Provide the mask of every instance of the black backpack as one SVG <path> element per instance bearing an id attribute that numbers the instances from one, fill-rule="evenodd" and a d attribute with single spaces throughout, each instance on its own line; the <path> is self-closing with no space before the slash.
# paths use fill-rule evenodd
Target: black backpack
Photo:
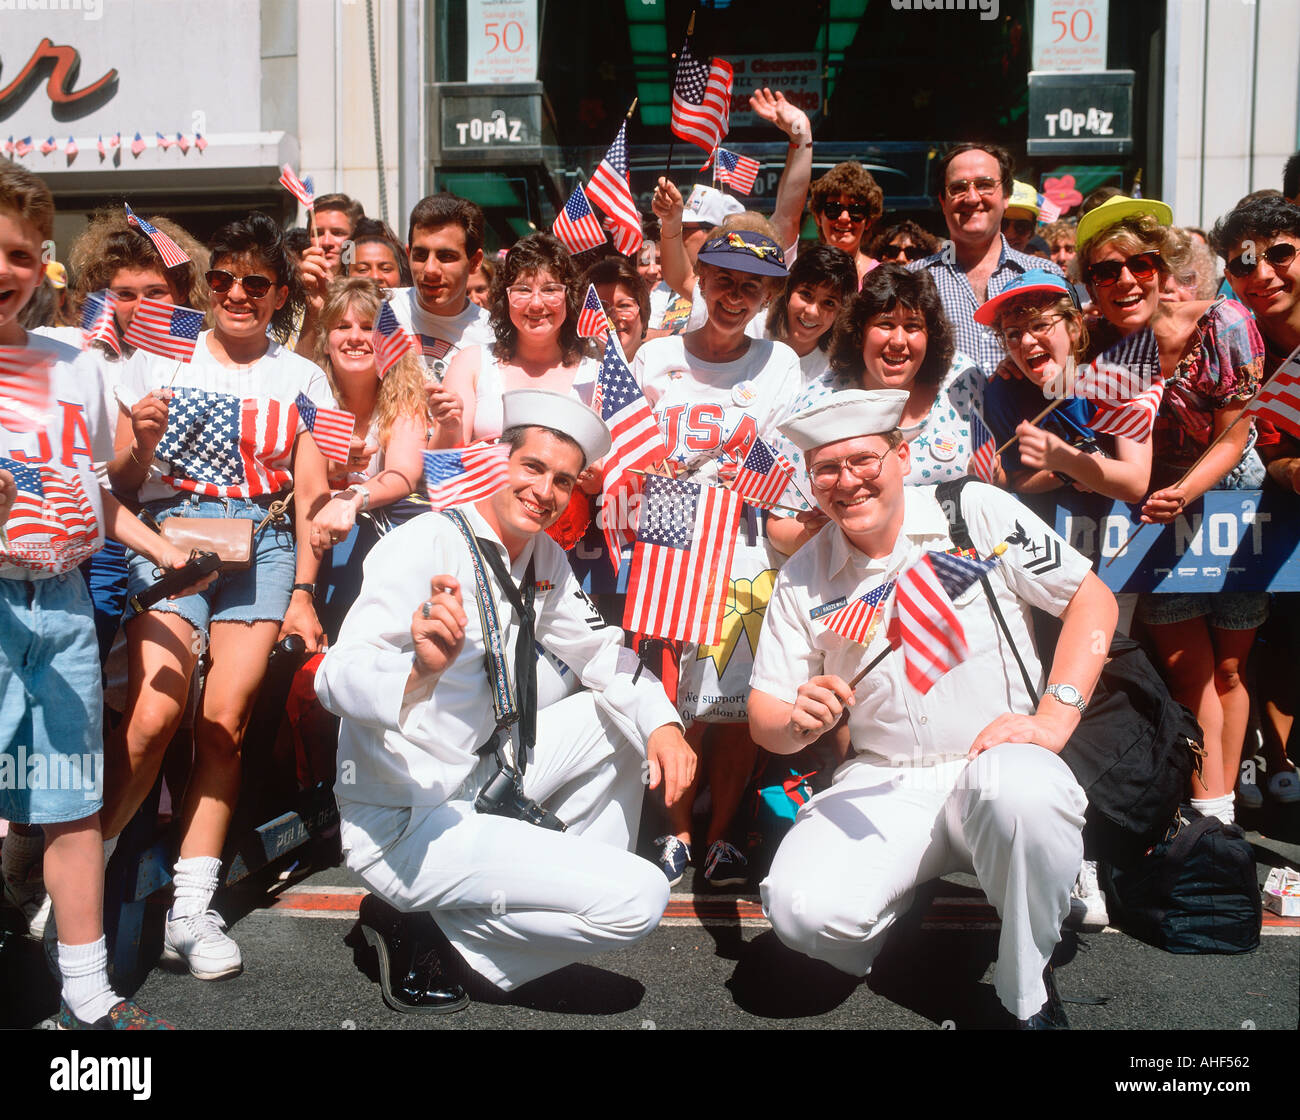
<path id="1" fill-rule="evenodd" d="M 1088 709 L 1061 755 L 1089 798 L 1084 837 L 1088 856 L 1124 866 L 1138 860 L 1165 835 L 1187 790 L 1195 758 L 1203 751 L 1203 735 L 1192 713 L 1174 699 L 1142 649 L 1128 637 L 1116 634 Z M 951 539 L 959 548 L 973 547 L 959 504 L 963 485 L 976 480 L 969 477 L 939 484 L 935 494 L 949 520 Z M 1038 697 L 984 576 L 987 599 L 1020 666 L 1030 697 Z"/>

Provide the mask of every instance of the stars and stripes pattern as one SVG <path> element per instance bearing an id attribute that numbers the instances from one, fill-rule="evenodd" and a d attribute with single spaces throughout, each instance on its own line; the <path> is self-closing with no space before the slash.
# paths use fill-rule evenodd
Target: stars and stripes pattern
<path id="1" fill-rule="evenodd" d="M 1297 438 L 1300 438 L 1300 350 L 1292 354 L 1247 406 L 1247 410 L 1268 420 Z"/>
<path id="2" fill-rule="evenodd" d="M 971 446 L 972 450 L 967 472 L 985 482 L 994 483 L 995 475 L 996 442 L 979 412 L 972 408 L 970 419 Z"/>
<path id="3" fill-rule="evenodd" d="M 619 348 L 614 332 L 608 334 L 591 406 L 603 419 L 611 434 L 611 449 L 605 460 L 602 487 L 602 521 L 610 560 L 615 572 L 620 569 L 622 548 L 633 539 L 632 530 L 620 513 L 627 508 L 630 495 L 640 492 L 642 476 L 632 472 L 663 462 L 669 454 L 650 405 L 633 377 Z"/>
<path id="4" fill-rule="evenodd" d="M 189 262 L 191 258 L 181 249 L 173 239 L 146 220 L 137 216 L 128 204 L 124 204 L 128 224 L 138 229 L 148 237 L 169 269 Z"/>
<path id="5" fill-rule="evenodd" d="M 741 495 L 744 500 L 757 507 L 767 509 L 778 503 L 794 473 L 794 467 L 760 437 L 755 439 L 731 487 L 733 491 Z"/>
<path id="6" fill-rule="evenodd" d="M 121 354 L 121 344 L 119 339 L 114 311 L 115 299 L 109 290 L 101 290 L 87 295 L 81 310 L 80 326 L 83 332 L 83 350 L 96 342 L 104 343 L 114 354 Z"/>
<path id="7" fill-rule="evenodd" d="M 688 40 L 683 46 L 678 64 L 672 99 L 670 127 L 674 135 L 697 145 L 712 154 L 728 131 L 730 103 L 734 69 L 724 60 L 714 58 L 710 66 L 692 57 Z"/>
<path id="8" fill-rule="evenodd" d="M 863 645 L 869 645 L 885 612 L 888 599 L 895 586 L 895 580 L 889 580 L 856 599 L 852 602 L 823 617 L 821 621 L 830 630 L 850 640 Z"/>
<path id="9" fill-rule="evenodd" d="M 305 209 L 311 210 L 314 202 L 314 193 L 310 179 L 301 179 L 287 163 L 282 169 L 279 179 L 279 183 L 292 193 Z"/>
<path id="10" fill-rule="evenodd" d="M 0 426 L 14 432 L 31 432 L 44 428 L 51 405 L 50 369 L 53 363 L 53 355 L 44 350 L 33 348 L 0 346 Z"/>
<path id="11" fill-rule="evenodd" d="M 1095 362 L 1081 368 L 1073 389 L 1073 395 L 1087 399 L 1096 406 L 1088 425 L 1094 430 L 1143 442 L 1149 439 L 1163 397 L 1164 385 L 1161 375 L 1158 345 L 1153 331 L 1148 327 L 1124 339 L 1099 355 Z"/>
<path id="12" fill-rule="evenodd" d="M 44 491 L 39 467 L 0 456 L 0 468 L 9 472 L 13 477 L 17 494 L 9 516 L 3 527 L 5 533 L 11 540 L 39 532 L 47 530 L 42 514 Z"/>
<path id="13" fill-rule="evenodd" d="M 12 540 L 40 534 L 53 543 L 80 539 L 95 538 L 98 534 L 98 521 L 78 475 L 65 475 L 55 468 L 47 465 L 24 464 L 8 458 L 0 458 L 0 468 L 7 470 L 13 475 L 17 492 L 15 503 L 4 526 L 5 534 Z"/>
<path id="14" fill-rule="evenodd" d="M 501 443 L 482 443 L 465 448 L 424 452 L 424 472 L 428 498 L 433 510 L 442 510 L 489 497 L 508 485 L 509 444 Z"/>
<path id="15" fill-rule="evenodd" d="M 441 383 L 447 370 L 448 360 L 456 348 L 452 342 L 432 336 L 419 334 L 417 338 L 418 349 L 425 372 Z"/>
<path id="16" fill-rule="evenodd" d="M 356 424 L 355 416 L 350 412 L 318 406 L 304 393 L 299 393 L 295 403 L 304 425 L 312 435 L 319 450 L 330 460 L 340 463 L 346 463 L 349 457 L 350 443 Z"/>
<path id="17" fill-rule="evenodd" d="M 982 576 L 997 567 L 999 562 L 998 558 L 981 559 L 971 550 L 953 552 L 930 552 L 929 557 L 939 580 L 950 599 L 957 598 Z"/>
<path id="18" fill-rule="evenodd" d="M 1060 207 L 1054 200 L 1041 193 L 1037 193 L 1037 199 L 1039 210 L 1038 223 L 1049 224 L 1059 220 L 1062 211 Z"/>
<path id="19" fill-rule="evenodd" d="M 278 493 L 292 484 L 290 466 L 293 444 L 299 429 L 299 410 L 294 403 L 265 398 L 245 398 L 184 387 L 171 392 L 167 429 L 155 453 L 164 466 L 162 480 L 175 488 L 211 497 L 253 497 Z"/>
<path id="20" fill-rule="evenodd" d="M 715 176 L 718 182 L 729 186 L 739 193 L 750 194 L 761 166 L 759 161 L 719 147 L 715 162 Z"/>
<path id="21" fill-rule="evenodd" d="M 578 319 L 578 335 L 585 338 L 601 338 L 605 336 L 610 325 L 594 285 L 589 285 Z"/>
<path id="22" fill-rule="evenodd" d="M 184 362 L 191 360 L 203 322 L 203 313 L 187 307 L 167 303 L 147 297 L 142 297 L 123 336 L 125 342 L 145 351 Z"/>
<path id="23" fill-rule="evenodd" d="M 372 335 L 372 346 L 375 357 L 377 373 L 380 379 L 407 353 L 415 349 L 415 341 L 398 320 L 390 304 L 385 300 L 381 306 Z"/>
<path id="24" fill-rule="evenodd" d="M 898 634 L 904 653 L 906 677 L 921 694 L 926 694 L 942 675 L 963 661 L 968 654 L 964 631 L 957 617 L 950 598 L 934 565 L 936 553 L 930 552 L 897 579 L 896 593 Z"/>
<path id="25" fill-rule="evenodd" d="M 607 239 L 595 216 L 580 182 L 557 217 L 552 230 L 555 236 L 574 254 L 605 245 Z"/>
<path id="26" fill-rule="evenodd" d="M 130 149 L 133 156 L 138 157 L 145 149 L 147 145 L 139 131 L 134 136 L 130 145 Z"/>
<path id="27" fill-rule="evenodd" d="M 728 489 L 650 475 L 644 479 L 644 494 L 629 582 L 624 629 L 670 640 L 715 644 L 720 637 L 742 504 L 740 497 Z"/>
<path id="28" fill-rule="evenodd" d="M 637 210 L 630 190 L 626 141 L 626 121 L 624 121 L 615 140 L 600 163 L 587 186 L 588 197 L 608 215 L 604 226 L 613 234 L 615 247 L 620 254 L 629 255 L 638 252 L 642 241 L 641 216 Z"/>

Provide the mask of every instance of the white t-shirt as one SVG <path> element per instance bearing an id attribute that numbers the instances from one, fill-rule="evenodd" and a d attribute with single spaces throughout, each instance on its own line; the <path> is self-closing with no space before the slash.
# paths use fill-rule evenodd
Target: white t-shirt
<path id="1" fill-rule="evenodd" d="M 27 347 L 48 352 L 55 358 L 50 371 L 50 408 L 40 431 L 22 432 L 0 427 L 4 461 L 0 466 L 14 474 L 19 496 L 4 527 L 7 546 L 0 547 L 0 578 L 43 579 L 71 570 L 101 547 L 104 539 L 102 497 L 94 466 L 112 457 L 114 426 L 109 414 L 96 356 L 35 332 L 28 334 Z"/>
<path id="2" fill-rule="evenodd" d="M 299 394 L 305 394 L 317 407 L 338 408 L 322 369 L 272 340 L 266 354 L 246 368 L 233 369 L 220 364 L 208 349 L 209 331 L 200 333 L 191 363 L 180 363 L 154 355 L 124 365 L 118 397 L 127 408 L 155 389 L 171 387 L 174 395 L 169 403 L 168 426 L 138 497 L 144 503 L 174 496 L 177 491 L 191 491 L 202 495 L 245 498 L 276 494 L 292 485 L 291 463 L 297 435 L 306 430 L 295 403 Z"/>
<path id="3" fill-rule="evenodd" d="M 475 392 L 476 398 L 473 441 L 494 440 L 501 435 L 503 427 L 503 408 L 502 397 L 505 390 L 503 374 L 489 346 L 480 350 L 480 365 L 476 380 Z M 585 357 L 580 359 L 569 391 L 588 407 L 592 406 L 595 387 L 601 364 L 593 358 Z"/>
<path id="4" fill-rule="evenodd" d="M 403 288 L 393 292 L 389 302 L 399 323 L 416 337 L 420 343 L 426 375 L 440 382 L 452 358 L 462 349 L 470 345 L 489 347 L 496 341 L 488 310 L 470 301 L 461 313 L 451 316 L 433 315 L 420 306 L 415 288 Z"/>

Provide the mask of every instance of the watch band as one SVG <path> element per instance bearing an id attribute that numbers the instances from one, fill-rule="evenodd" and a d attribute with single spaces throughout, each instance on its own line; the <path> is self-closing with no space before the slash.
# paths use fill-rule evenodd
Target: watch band
<path id="1" fill-rule="evenodd" d="M 292 585 L 291 591 L 304 591 L 314 597 L 316 590 L 316 583 L 297 582 Z"/>
<path id="2" fill-rule="evenodd" d="M 1049 695 L 1059 702 L 1075 707 L 1081 715 L 1086 713 L 1087 704 L 1078 689 L 1071 685 L 1065 684 L 1050 684 L 1044 690 L 1044 695 Z M 1074 694 L 1075 699 L 1069 699 L 1060 694 L 1066 690 Z"/>

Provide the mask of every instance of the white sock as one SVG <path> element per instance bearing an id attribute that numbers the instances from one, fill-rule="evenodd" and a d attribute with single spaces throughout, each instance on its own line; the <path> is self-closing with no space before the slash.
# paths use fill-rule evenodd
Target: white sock
<path id="1" fill-rule="evenodd" d="M 63 982 L 62 991 L 63 999 L 76 1017 L 86 1023 L 93 1023 L 107 1014 L 121 999 L 113 990 L 107 977 L 107 951 L 105 938 L 101 936 L 95 943 L 79 945 L 58 944 L 59 967 Z"/>
<path id="2" fill-rule="evenodd" d="M 113 837 L 114 838 L 103 840 L 104 864 L 106 868 L 111 859 L 117 845 L 120 837 Z"/>
<path id="3" fill-rule="evenodd" d="M 23 835 L 10 830 L 0 845 L 0 864 L 5 882 L 17 887 L 21 885 L 35 885 L 42 881 L 42 866 L 44 839 L 43 834 Z"/>
<path id="4" fill-rule="evenodd" d="M 1198 799 L 1193 797 L 1190 802 L 1192 808 L 1203 816 L 1216 816 L 1223 824 L 1231 824 L 1235 823 L 1234 799 L 1232 794 L 1227 794 L 1219 797 Z"/>
<path id="5" fill-rule="evenodd" d="M 218 886 L 221 863 L 218 857 L 192 857 L 177 860 L 174 869 L 174 899 L 170 916 L 177 917 L 202 914 L 207 910 L 213 894 Z"/>

